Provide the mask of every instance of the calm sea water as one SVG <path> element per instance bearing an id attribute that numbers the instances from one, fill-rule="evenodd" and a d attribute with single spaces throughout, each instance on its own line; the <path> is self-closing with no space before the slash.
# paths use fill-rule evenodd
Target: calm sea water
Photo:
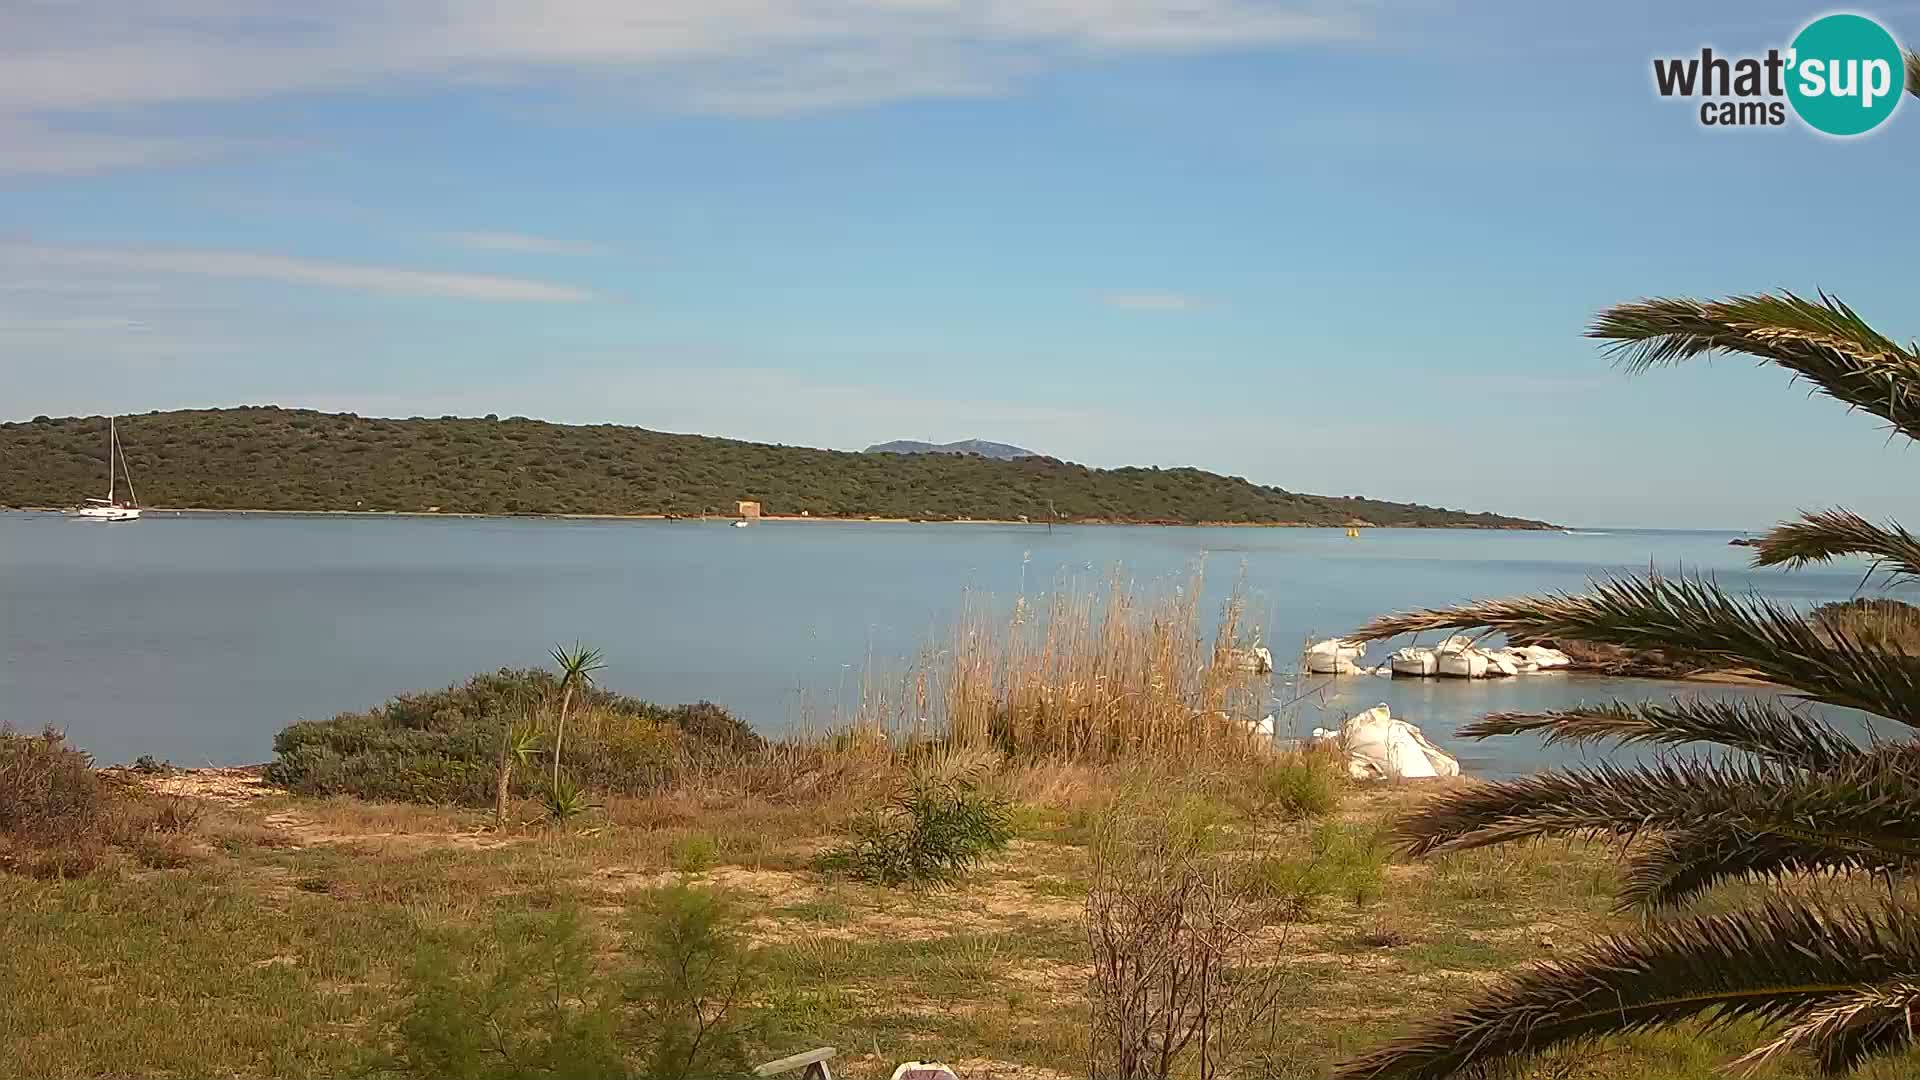
<path id="1" fill-rule="evenodd" d="M 1098 584 L 1116 565 L 1142 581 L 1182 574 L 1204 556 L 1211 611 L 1241 573 L 1278 660 L 1290 657 L 1302 639 L 1336 635 L 1385 610 L 1548 589 L 1577 589 L 1596 574 L 1647 569 L 1711 573 L 1722 585 L 1804 605 L 1851 595 L 1862 571 L 1855 565 L 1795 572 L 1753 571 L 1727 533 L 1616 531 L 1572 534 L 1370 530 L 1356 541 L 1333 529 L 964 526 L 764 522 L 746 530 L 719 523 L 203 515 L 151 516 L 133 525 L 95 525 L 48 514 L 0 513 L 0 721 L 22 729 L 54 724 L 104 762 L 149 754 L 183 764 L 265 761 L 274 732 L 290 721 L 369 707 L 398 692 L 446 685 L 481 669 L 541 663 L 551 645 L 577 639 L 605 650 L 605 685 L 660 702 L 716 700 L 771 734 L 851 693 L 866 665 L 896 664 L 942 634 L 968 588 L 1005 597 L 1048 590 L 1065 579 Z M 1730 696 L 1751 690 L 1545 675 L 1493 682 L 1341 680 L 1299 708 L 1294 724 L 1304 730 L 1384 701 L 1483 774 L 1522 772 L 1549 760 L 1535 739 L 1459 744 L 1452 730 L 1481 711 L 1689 693 Z M 1276 678 L 1276 699 L 1297 691 Z"/>

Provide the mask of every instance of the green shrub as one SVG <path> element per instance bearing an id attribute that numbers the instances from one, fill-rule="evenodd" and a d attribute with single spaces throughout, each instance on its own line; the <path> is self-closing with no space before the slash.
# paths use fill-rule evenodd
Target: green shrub
<path id="1" fill-rule="evenodd" d="M 624 1080 L 632 1076 L 616 1034 L 616 996 L 593 969 L 592 940 L 572 911 L 502 918 L 487 935 L 466 935 L 425 943 L 414 965 L 407 1006 L 396 1018 L 396 1045 L 374 1063 L 374 1074 L 436 1080 L 519 1080 L 524 1077 L 561 1077 L 582 1080 Z"/>
<path id="2" fill-rule="evenodd" d="M 267 767 L 267 781 L 299 793 L 482 807 L 493 805 L 503 730 L 538 714 L 558 695 L 558 681 L 547 671 L 503 669 L 433 693 L 401 694 L 375 710 L 289 724 L 274 738 L 276 760 Z M 749 752 L 765 745 L 761 738 L 719 706 L 706 703 L 666 708 L 589 685 L 576 689 L 566 739 L 567 771 L 584 790 L 640 795 L 660 788 L 688 757 Z M 545 798 L 541 770 L 521 769 L 513 773 L 510 795 Z"/>
<path id="3" fill-rule="evenodd" d="M 712 836 L 704 834 L 690 834 L 674 839 L 670 849 L 671 864 L 676 871 L 688 874 L 703 872 L 711 868 L 718 859 L 718 845 Z"/>
<path id="4" fill-rule="evenodd" d="M 1007 802 L 980 790 L 969 780 L 940 778 L 925 772 L 915 772 L 906 789 L 890 799 L 884 806 L 852 821 L 850 841 L 824 853 L 816 863 L 819 869 L 886 886 L 950 883 L 987 856 L 1005 848 L 1013 836 L 1012 819 Z"/>
<path id="5" fill-rule="evenodd" d="M 1247 781 L 1243 796 L 1246 809 L 1257 816 L 1291 820 L 1324 816 L 1337 806 L 1343 777 L 1342 764 L 1337 755 L 1314 751 L 1302 751 L 1283 755 L 1257 765 Z"/>
<path id="6" fill-rule="evenodd" d="M 106 798 L 88 755 L 67 745 L 61 733 L 49 727 L 37 737 L 0 729 L 0 835 L 25 843 L 41 843 L 76 837 L 92 830 L 99 818 Z"/>
<path id="7" fill-rule="evenodd" d="M 751 1075 L 747 1047 L 754 1028 L 740 1015 L 759 988 L 762 968 L 740 934 L 741 916 L 719 892 L 676 884 L 652 892 L 636 910 L 630 930 L 635 967 L 626 984 L 627 996 L 640 1012 L 646 1080 L 720 1080 Z"/>
<path id="8" fill-rule="evenodd" d="M 1379 896 L 1389 849 L 1375 827 L 1323 823 L 1314 830 L 1303 853 L 1282 855 L 1270 854 L 1253 861 L 1246 870 L 1252 890 L 1278 903 L 1284 916 L 1296 920 L 1307 918 L 1323 899 L 1337 896 L 1363 908 Z"/>
<path id="9" fill-rule="evenodd" d="M 423 943 L 411 974 L 406 1003 L 392 1018 L 394 1043 L 371 1063 L 372 1075 L 427 1080 L 519 1080 L 530 1076 L 567 1080 L 735 1080 L 749 1075 L 747 1048 L 753 1029 L 742 1020 L 745 1005 L 759 989 L 757 957 L 742 943 L 737 912 L 714 892 L 680 886 L 654 891 L 636 907 L 627 927 L 629 967 L 609 972 L 595 966 L 595 939 L 573 910 L 502 916 L 484 933 L 454 932 Z"/>

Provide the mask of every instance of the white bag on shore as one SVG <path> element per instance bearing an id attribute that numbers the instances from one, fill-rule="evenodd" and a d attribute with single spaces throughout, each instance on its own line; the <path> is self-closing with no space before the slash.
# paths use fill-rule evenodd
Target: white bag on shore
<path id="1" fill-rule="evenodd" d="M 1391 675 L 1403 677 L 1429 677 L 1437 674 L 1437 658 L 1434 649 L 1419 647 L 1406 647 L 1393 653 L 1389 662 Z"/>
<path id="2" fill-rule="evenodd" d="M 1347 761 L 1349 775 L 1356 780 L 1425 778 L 1458 776 L 1460 772 L 1457 760 L 1431 743 L 1415 725 L 1393 718 L 1387 705 L 1381 704 L 1347 719 L 1336 736 Z"/>
<path id="3" fill-rule="evenodd" d="M 1514 651 L 1524 655 L 1539 669 L 1544 670 L 1569 666 L 1572 659 L 1562 650 L 1536 645 L 1518 646 Z"/>
<path id="4" fill-rule="evenodd" d="M 1300 667 L 1304 673 L 1322 675 L 1350 675 L 1360 673 L 1362 669 L 1358 662 L 1364 654 L 1364 645 L 1335 638 L 1314 643 L 1305 650 Z"/>

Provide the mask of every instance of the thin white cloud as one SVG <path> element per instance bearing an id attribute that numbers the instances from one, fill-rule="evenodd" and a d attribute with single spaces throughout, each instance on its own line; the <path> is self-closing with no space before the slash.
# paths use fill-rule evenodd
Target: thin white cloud
<path id="1" fill-rule="evenodd" d="M 598 244 L 510 232 L 473 231 L 445 233 L 442 238 L 449 244 L 466 250 L 564 256 L 582 256 L 604 254 L 607 249 Z"/>
<path id="2" fill-rule="evenodd" d="M 552 0 L 536 5 L 504 0 L 340 0 L 318 5 L 281 0 L 175 0 L 161 16 L 130 7 L 122 0 L 70 0 L 10 7 L 0 45 L 0 113 L 26 114 L 426 85 L 627 79 L 669 105 L 757 111 L 1006 89 L 1027 71 L 1109 54 L 1186 52 L 1340 41 L 1369 36 L 1371 12 L 1320 0 L 774 0 Z"/>
<path id="3" fill-rule="evenodd" d="M 1194 295 L 1172 292 L 1123 292 L 1104 294 L 1099 298 L 1102 303 L 1108 306 L 1126 310 L 1166 312 L 1188 312 L 1208 306 L 1206 300 Z"/>
<path id="4" fill-rule="evenodd" d="M 555 303 L 585 302 L 599 298 L 594 292 L 580 287 L 525 278 L 480 274 L 444 272 L 327 261 L 267 253 L 209 250 L 80 248 L 27 244 L 0 244 L 0 270 L 46 269 L 144 275 L 191 275 L 271 281 L 394 295 L 518 302 Z"/>
<path id="5" fill-rule="evenodd" d="M 0 174 L 55 176 L 82 175 L 135 167 L 153 167 L 195 163 L 220 156 L 243 144 L 235 140 L 209 137 L 136 134 L 54 129 L 39 123 L 0 113 Z"/>

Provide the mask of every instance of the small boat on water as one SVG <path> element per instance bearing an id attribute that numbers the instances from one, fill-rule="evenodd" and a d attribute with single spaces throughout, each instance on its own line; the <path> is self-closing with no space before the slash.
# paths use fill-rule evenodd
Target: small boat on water
<path id="1" fill-rule="evenodd" d="M 123 448 L 117 436 L 117 421 L 109 417 L 109 483 L 107 496 L 103 499 L 90 498 L 74 511 L 74 517 L 79 520 L 110 522 L 138 521 L 142 513 L 134 492 L 130 472 L 126 464 Z M 116 467 L 124 476 L 128 493 L 126 502 L 118 500 Z"/>
<path id="2" fill-rule="evenodd" d="M 732 527 L 737 528 L 745 528 L 749 527 L 750 522 L 743 519 L 732 522 Z"/>

